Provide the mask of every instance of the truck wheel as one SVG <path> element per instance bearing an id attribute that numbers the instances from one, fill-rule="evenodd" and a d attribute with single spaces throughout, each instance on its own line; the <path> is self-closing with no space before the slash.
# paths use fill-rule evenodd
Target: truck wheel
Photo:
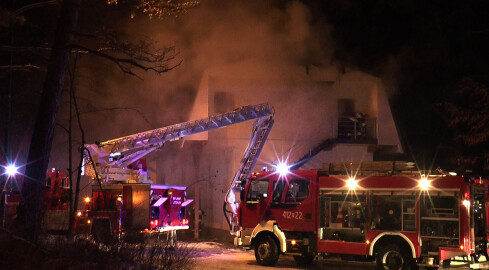
<path id="1" fill-rule="evenodd" d="M 297 255 L 293 256 L 294 259 L 296 263 L 300 266 L 305 266 L 310 264 L 314 261 L 315 257 L 313 254 L 303 254 L 301 255 Z"/>
<path id="2" fill-rule="evenodd" d="M 377 260 L 376 258 L 377 265 L 378 270 L 406 270 L 411 269 L 411 266 L 413 263 L 408 253 L 399 248 L 397 245 L 388 245 L 384 247 L 381 247 L 377 255 Z"/>
<path id="3" fill-rule="evenodd" d="M 279 258 L 279 253 L 278 249 L 277 244 L 270 236 L 266 236 L 258 239 L 258 243 L 255 246 L 255 256 L 257 263 L 263 266 L 274 266 L 277 262 Z"/>

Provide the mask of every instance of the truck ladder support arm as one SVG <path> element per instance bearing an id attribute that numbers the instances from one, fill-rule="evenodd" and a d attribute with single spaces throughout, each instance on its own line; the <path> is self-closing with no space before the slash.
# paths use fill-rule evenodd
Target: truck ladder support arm
<path id="1" fill-rule="evenodd" d="M 91 150 L 92 154 L 97 153 L 99 157 L 105 157 L 113 153 L 119 153 L 125 157 L 106 164 L 110 166 L 122 166 L 127 165 L 153 151 L 162 147 L 165 142 L 178 140 L 187 136 L 207 131 L 228 126 L 246 121 L 270 116 L 274 113 L 273 108 L 267 102 L 262 104 L 246 106 L 236 109 L 230 112 L 219 114 L 198 120 L 186 122 L 139 133 L 132 135 L 95 144 L 86 145 Z"/>
<path id="2" fill-rule="evenodd" d="M 236 193 L 241 191 L 241 183 L 248 179 L 258 158 L 270 132 L 274 122 L 273 115 L 268 115 L 270 116 L 258 118 L 253 125 L 252 134 L 249 143 L 246 149 L 239 168 L 226 194 L 223 209 L 224 215 L 230 227 L 231 234 L 236 234 L 238 229 L 237 218 L 237 210 Z M 227 204 L 231 210 L 230 212 L 227 208 Z"/>

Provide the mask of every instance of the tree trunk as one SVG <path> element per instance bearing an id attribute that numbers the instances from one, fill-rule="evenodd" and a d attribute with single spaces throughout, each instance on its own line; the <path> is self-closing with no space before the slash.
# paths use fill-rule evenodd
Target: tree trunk
<path id="1" fill-rule="evenodd" d="M 19 209 L 17 227 L 21 236 L 31 241 L 36 241 L 41 229 L 43 193 L 43 189 L 50 155 L 55 125 L 66 74 L 70 58 L 70 50 L 69 45 L 72 43 L 77 22 L 78 16 L 78 12 L 81 0 L 64 0 L 63 2 L 58 20 L 56 33 L 41 97 L 40 107 L 37 116 L 29 150 L 28 159 L 25 173 L 26 177 L 23 184 L 22 191 L 22 200 Z"/>

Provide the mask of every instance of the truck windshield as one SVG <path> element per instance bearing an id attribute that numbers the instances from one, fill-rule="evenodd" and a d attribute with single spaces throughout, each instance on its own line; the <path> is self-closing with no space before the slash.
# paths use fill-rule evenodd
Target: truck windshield
<path id="1" fill-rule="evenodd" d="M 246 199 L 246 201 L 261 201 L 268 197 L 268 192 L 269 180 L 267 179 L 252 179 L 250 185 Z"/>

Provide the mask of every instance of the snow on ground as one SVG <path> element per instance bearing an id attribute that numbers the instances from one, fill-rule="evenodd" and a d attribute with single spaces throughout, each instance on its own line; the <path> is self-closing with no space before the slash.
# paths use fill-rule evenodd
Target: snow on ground
<path id="1" fill-rule="evenodd" d="M 364 263 L 352 262 L 345 266 L 345 262 L 337 260 L 327 260 L 314 262 L 312 265 L 306 268 L 297 266 L 292 256 L 280 256 L 280 259 L 275 267 L 266 267 L 258 265 L 255 259 L 253 250 L 248 251 L 243 249 L 234 247 L 233 245 L 228 243 L 207 242 L 193 243 L 196 253 L 197 269 L 208 270 L 250 270 L 255 269 L 260 270 L 281 269 L 285 270 L 290 269 L 346 269 L 356 270 L 365 269 L 375 269 L 372 263 Z"/>

